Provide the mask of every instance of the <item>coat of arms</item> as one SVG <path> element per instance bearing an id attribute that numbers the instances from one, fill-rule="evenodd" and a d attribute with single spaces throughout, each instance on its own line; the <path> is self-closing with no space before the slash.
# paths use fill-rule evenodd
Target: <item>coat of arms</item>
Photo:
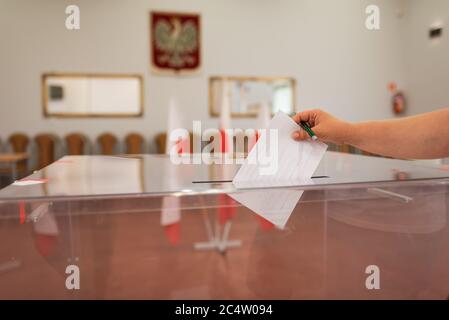
<path id="1" fill-rule="evenodd" d="M 189 71 L 197 71 L 200 67 L 201 62 L 200 47 L 200 17 L 196 14 L 185 14 L 158 12 L 151 12 L 151 40 L 152 62 L 153 69 L 157 71 L 169 71 L 175 73 Z"/>

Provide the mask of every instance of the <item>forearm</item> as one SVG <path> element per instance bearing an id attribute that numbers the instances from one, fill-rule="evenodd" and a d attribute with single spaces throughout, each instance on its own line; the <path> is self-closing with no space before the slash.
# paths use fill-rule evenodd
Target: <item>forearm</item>
<path id="1" fill-rule="evenodd" d="M 354 124 L 350 125 L 345 133 L 345 142 L 356 147 L 369 152 L 381 155 L 407 159 L 417 159 L 449 157 L 449 108 L 416 116 L 402 119 L 383 121 L 373 121 Z"/>

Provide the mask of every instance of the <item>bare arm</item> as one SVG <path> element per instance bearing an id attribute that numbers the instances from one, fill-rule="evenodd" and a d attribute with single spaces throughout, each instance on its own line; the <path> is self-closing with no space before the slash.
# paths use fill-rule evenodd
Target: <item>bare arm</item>
<path id="1" fill-rule="evenodd" d="M 293 118 L 296 122 L 307 121 L 310 125 L 320 140 L 342 144 L 348 144 L 372 153 L 397 158 L 425 159 L 449 157 L 449 108 L 439 110 L 406 118 L 391 120 L 350 123 L 337 119 L 321 110 L 314 110 L 306 111 L 296 114 Z M 299 140 L 309 138 L 303 130 L 294 133 L 294 138 Z"/>

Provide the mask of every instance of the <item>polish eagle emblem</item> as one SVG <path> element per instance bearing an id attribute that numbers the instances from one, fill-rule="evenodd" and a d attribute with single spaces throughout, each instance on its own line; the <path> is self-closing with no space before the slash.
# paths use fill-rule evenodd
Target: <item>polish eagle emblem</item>
<path id="1" fill-rule="evenodd" d="M 196 24 L 190 20 L 184 21 L 182 24 L 181 19 L 173 16 L 170 20 L 162 19 L 157 22 L 154 29 L 155 39 L 155 44 L 156 48 L 160 53 L 157 58 L 158 59 L 158 63 L 167 65 L 174 69 L 180 69 L 197 64 L 196 57 L 191 54 L 197 51 L 199 46 L 198 32 Z"/>

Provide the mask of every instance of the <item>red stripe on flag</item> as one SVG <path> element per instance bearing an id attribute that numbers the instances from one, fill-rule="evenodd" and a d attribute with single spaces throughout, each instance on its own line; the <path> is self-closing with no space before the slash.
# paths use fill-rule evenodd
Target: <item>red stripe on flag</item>
<path id="1" fill-rule="evenodd" d="M 35 245 L 37 250 L 43 257 L 47 257 L 51 255 L 51 254 L 54 250 L 57 241 L 57 237 L 52 235 L 37 234 L 35 240 Z"/>
<path id="2" fill-rule="evenodd" d="M 19 218 L 20 224 L 24 224 L 25 223 L 26 215 L 25 208 L 25 204 L 24 202 L 20 202 L 19 205 Z"/>
<path id="3" fill-rule="evenodd" d="M 256 215 L 256 217 L 258 220 L 262 229 L 262 230 L 267 231 L 272 230 L 274 228 L 274 224 L 269 221 L 266 219 L 258 215 Z"/>
<path id="4" fill-rule="evenodd" d="M 218 199 L 219 207 L 218 211 L 219 221 L 220 224 L 223 225 L 229 220 L 233 218 L 235 216 L 237 208 L 235 207 L 228 207 L 235 204 L 234 200 L 227 195 L 225 194 L 221 194 Z"/>
<path id="5" fill-rule="evenodd" d="M 228 152 L 228 148 L 229 148 L 227 141 L 227 136 L 226 131 L 222 129 L 221 131 L 220 129 L 220 144 L 221 142 L 220 149 L 221 147 L 220 151 L 223 153 L 224 153 Z"/>
<path id="6" fill-rule="evenodd" d="M 225 194 L 221 194 L 218 198 L 219 206 L 218 212 L 219 218 L 219 223 L 223 225 L 224 224 L 235 216 L 236 212 L 236 207 L 227 207 L 234 204 L 234 200 Z M 227 134 L 225 129 L 220 130 L 221 148 L 221 153 L 227 153 L 229 149 L 227 138 Z"/>
<path id="7" fill-rule="evenodd" d="M 178 222 L 165 226 L 164 227 L 164 231 L 171 245 L 173 245 L 173 246 L 177 244 L 180 238 L 180 223 Z"/>
<path id="8" fill-rule="evenodd" d="M 190 137 L 186 137 L 188 138 L 180 138 L 176 143 L 177 152 L 179 155 L 184 154 L 191 153 L 192 146 L 190 146 Z"/>
<path id="9" fill-rule="evenodd" d="M 260 137 L 259 131 L 257 130 L 256 129 L 254 136 L 254 141 L 253 139 L 249 139 L 249 141 L 251 141 L 250 145 L 248 147 L 248 151 L 249 153 L 256 144 Z"/>

